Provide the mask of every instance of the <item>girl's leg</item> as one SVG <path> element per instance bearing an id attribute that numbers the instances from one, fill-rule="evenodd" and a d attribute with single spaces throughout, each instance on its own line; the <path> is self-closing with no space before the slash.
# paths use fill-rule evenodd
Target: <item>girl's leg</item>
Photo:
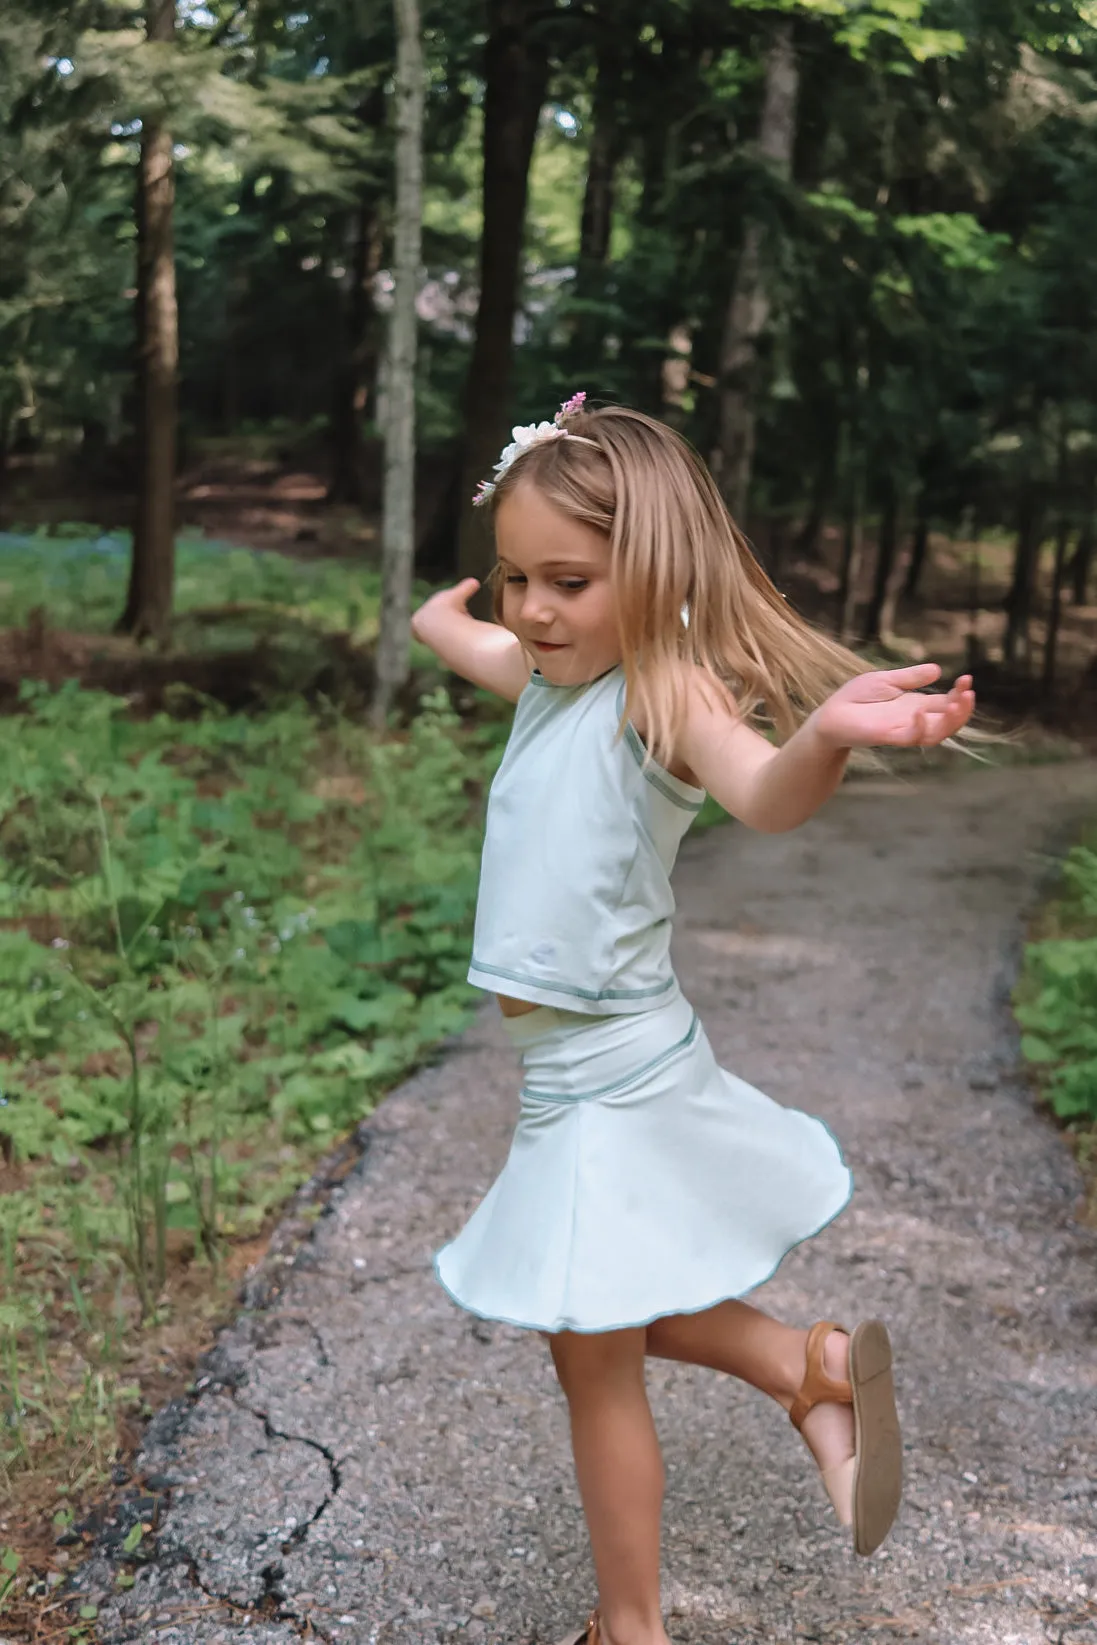
<path id="1" fill-rule="evenodd" d="M 787 1326 L 749 1304 L 729 1300 L 697 1314 L 665 1316 L 647 1327 L 647 1352 L 652 1356 L 705 1366 L 730 1374 L 760 1389 L 789 1411 L 805 1375 L 807 1332 Z M 830 1470 L 854 1455 L 854 1420 L 851 1406 L 824 1401 L 810 1412 L 802 1427 L 803 1436 L 821 1470 Z M 848 1376 L 848 1337 L 839 1332 L 831 1332 L 824 1346 L 824 1368 L 838 1381 Z M 848 1523 L 852 1510 L 851 1502 L 835 1500 L 835 1508 L 843 1522 Z"/>
<path id="2" fill-rule="evenodd" d="M 660 1524 L 664 1479 L 661 1455 L 644 1383 L 646 1335 L 643 1327 L 597 1334 L 554 1333 L 549 1340 L 556 1371 L 569 1405 L 577 1480 L 587 1522 L 598 1583 L 600 1616 L 606 1645 L 669 1645 L 662 1623 L 660 1604 Z"/>

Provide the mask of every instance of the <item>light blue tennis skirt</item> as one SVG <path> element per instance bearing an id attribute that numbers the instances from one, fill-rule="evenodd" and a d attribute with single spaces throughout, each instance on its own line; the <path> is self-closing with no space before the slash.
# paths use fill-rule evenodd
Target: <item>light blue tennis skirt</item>
<path id="1" fill-rule="evenodd" d="M 519 1053 L 524 1076 L 518 1123 L 506 1165 L 460 1234 L 434 1257 L 438 1279 L 458 1304 L 480 1316 L 543 1331 L 597 1332 L 640 1325 L 667 1314 L 694 1312 L 746 1293 L 770 1277 L 790 1248 L 824 1228 L 848 1203 L 853 1183 L 835 1139 L 821 1120 L 780 1105 L 719 1066 L 692 1006 L 680 995 L 641 1014 L 599 1017 L 544 1006 L 503 1022 Z"/>

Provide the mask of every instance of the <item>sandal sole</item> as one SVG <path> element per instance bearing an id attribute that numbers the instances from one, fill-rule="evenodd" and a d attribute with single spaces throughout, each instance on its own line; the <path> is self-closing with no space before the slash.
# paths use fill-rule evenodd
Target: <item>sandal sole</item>
<path id="1" fill-rule="evenodd" d="M 896 1518 L 902 1495 L 902 1441 L 894 1393 L 891 1346 L 887 1330 L 880 1320 L 863 1322 L 855 1328 L 850 1342 L 849 1361 L 855 1423 L 856 1466 L 853 1483 L 853 1539 L 856 1554 L 869 1557 L 885 1540 Z"/>

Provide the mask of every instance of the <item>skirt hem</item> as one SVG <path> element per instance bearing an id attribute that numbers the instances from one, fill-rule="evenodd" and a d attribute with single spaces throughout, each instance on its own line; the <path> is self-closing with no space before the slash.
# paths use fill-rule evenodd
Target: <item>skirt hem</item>
<path id="1" fill-rule="evenodd" d="M 698 1314 L 729 1300 L 738 1300 L 770 1281 L 793 1250 L 819 1234 L 842 1214 L 853 1198 L 854 1186 L 851 1175 L 848 1190 L 841 1203 L 815 1227 L 785 1247 L 770 1270 L 736 1289 L 723 1291 L 703 1302 L 689 1306 L 663 1307 L 645 1317 L 595 1325 L 582 1325 L 563 1319 L 550 1324 L 514 1318 L 481 1310 L 464 1301 L 446 1282 L 441 1273 L 440 1260 L 445 1248 L 434 1255 L 432 1260 L 435 1276 L 442 1288 L 455 1304 L 476 1317 L 517 1328 L 554 1334 L 565 1331 L 591 1335 L 646 1326 L 661 1318 Z M 823 1120 L 818 1121 L 833 1139 L 833 1133 Z"/>

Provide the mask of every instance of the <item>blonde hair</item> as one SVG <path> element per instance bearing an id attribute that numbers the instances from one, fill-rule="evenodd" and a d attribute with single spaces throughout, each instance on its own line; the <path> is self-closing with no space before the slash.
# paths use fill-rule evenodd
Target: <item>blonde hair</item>
<path id="1" fill-rule="evenodd" d="M 516 457 L 491 494 L 492 511 L 520 484 L 532 484 L 553 507 L 603 533 L 609 543 L 618 635 L 626 681 L 623 721 L 640 718 L 652 756 L 666 762 L 682 727 L 690 679 L 697 664 L 729 692 L 743 718 L 771 724 L 782 742 L 841 684 L 872 666 L 798 617 L 773 585 L 735 525 L 703 460 L 681 435 L 646 415 L 619 406 L 568 415 L 568 436 L 531 445 Z M 502 622 L 503 582 L 496 567 L 491 579 L 496 620 Z"/>

